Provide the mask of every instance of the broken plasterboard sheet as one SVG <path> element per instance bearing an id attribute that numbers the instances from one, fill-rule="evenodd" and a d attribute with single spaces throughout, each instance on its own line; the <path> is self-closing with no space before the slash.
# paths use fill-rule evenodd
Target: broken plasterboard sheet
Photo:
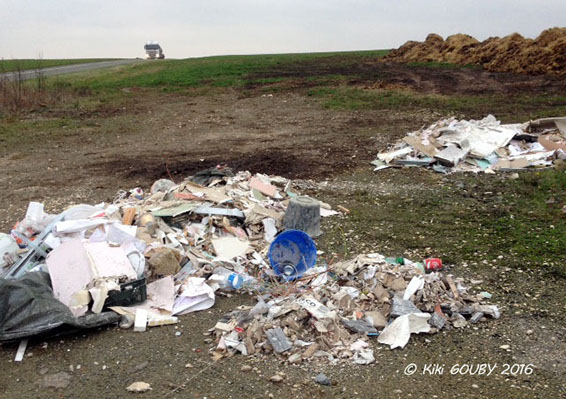
<path id="1" fill-rule="evenodd" d="M 269 330 L 265 331 L 265 333 L 269 342 L 273 348 L 277 353 L 282 353 L 291 349 L 292 345 L 281 328 L 277 327 L 278 328 L 273 328 Z"/>
<path id="2" fill-rule="evenodd" d="M 95 283 L 95 287 L 91 288 L 88 290 L 93 300 L 91 311 L 94 313 L 101 313 L 105 302 L 108 296 L 108 292 L 111 290 L 120 290 L 120 286 L 117 281 L 107 280 L 100 280 Z"/>
<path id="3" fill-rule="evenodd" d="M 277 195 L 277 188 L 274 186 L 268 183 L 264 183 L 263 181 L 256 177 L 252 177 L 249 182 L 249 184 L 250 188 L 258 190 L 261 193 L 270 197 L 275 198 Z"/>
<path id="4" fill-rule="evenodd" d="M 80 232 L 84 232 L 93 228 L 109 223 L 113 223 L 114 222 L 106 219 L 96 218 L 98 219 L 89 219 L 67 220 L 59 222 L 55 224 L 54 229 L 56 236 L 60 236 L 66 234 L 70 234 Z"/>
<path id="5" fill-rule="evenodd" d="M 470 149 L 462 149 L 454 145 L 450 145 L 441 151 L 434 157 L 441 163 L 448 166 L 454 166 L 458 164 L 468 153 Z"/>
<path id="6" fill-rule="evenodd" d="M 434 159 L 429 157 L 424 157 L 426 158 L 415 158 L 399 159 L 395 160 L 395 165 L 408 166 L 429 166 L 433 161 L 434 163 Z"/>
<path id="7" fill-rule="evenodd" d="M 444 145 L 457 144 L 461 147 L 466 147 L 465 142 L 467 140 L 471 155 L 480 158 L 485 158 L 500 148 L 507 145 L 515 135 L 522 132 L 521 125 L 496 125 L 488 127 L 479 127 L 468 123 L 467 126 L 460 127 L 456 125 L 453 129 L 443 129 L 438 141 Z"/>
<path id="8" fill-rule="evenodd" d="M 271 243 L 274 239 L 277 234 L 277 230 L 276 223 L 275 219 L 271 218 L 266 218 L 262 220 L 262 221 L 264 228 L 264 238 L 266 242 Z"/>
<path id="9" fill-rule="evenodd" d="M 549 129 L 558 128 L 562 134 L 566 137 L 566 117 L 551 117 L 547 118 L 543 118 L 532 121 L 529 124 L 529 128 Z"/>
<path id="10" fill-rule="evenodd" d="M 147 297 L 151 307 L 156 309 L 160 309 L 170 313 L 172 312 L 175 300 L 175 290 L 173 276 L 170 275 L 155 281 L 147 285 Z"/>
<path id="11" fill-rule="evenodd" d="M 73 239 L 63 243 L 48 254 L 46 261 L 55 298 L 67 306 L 70 306 L 74 295 L 85 288 L 95 277 L 90 265 L 89 258 L 81 239 Z M 70 309 L 76 317 L 86 314 L 87 306 L 78 306 Z"/>
<path id="12" fill-rule="evenodd" d="M 145 332 L 146 330 L 148 317 L 148 313 L 146 309 L 137 309 L 135 314 L 134 331 L 135 332 Z"/>
<path id="13" fill-rule="evenodd" d="M 408 342 L 412 333 L 419 333 L 423 332 L 425 333 L 430 331 L 430 325 L 427 323 L 431 316 L 427 313 L 423 313 L 413 314 L 415 313 L 403 315 L 397 318 L 381 332 L 378 338 L 378 342 L 383 344 L 390 345 L 390 348 L 393 349 L 398 347 L 403 348 Z"/>
<path id="14" fill-rule="evenodd" d="M 353 362 L 356 364 L 364 365 L 369 364 L 375 362 L 374 352 L 373 349 L 362 349 L 355 352 L 354 351 Z"/>
<path id="15" fill-rule="evenodd" d="M 189 277 L 182 285 L 180 294 L 175 300 L 172 314 L 177 315 L 190 313 L 196 311 L 208 309 L 214 305 L 215 301 L 215 295 L 213 289 L 207 284 L 205 278 Z"/>
<path id="16" fill-rule="evenodd" d="M 211 240 L 214 250 L 217 256 L 221 258 L 228 259 L 232 259 L 239 256 L 243 256 L 247 251 L 250 247 L 249 241 L 242 241 L 236 237 L 223 237 L 221 238 L 215 238 Z"/>
<path id="17" fill-rule="evenodd" d="M 195 214 L 208 215 L 231 216 L 240 218 L 244 218 L 244 213 L 238 209 L 215 208 L 204 205 L 202 205 L 197 208 L 194 211 Z"/>
<path id="18" fill-rule="evenodd" d="M 94 279 L 117 278 L 126 277 L 127 280 L 133 280 L 137 279 L 137 274 L 125 253 L 122 247 L 113 247 L 104 242 L 99 242 L 95 243 L 85 243 L 83 244 L 90 261 L 93 272 Z"/>
<path id="19" fill-rule="evenodd" d="M 152 212 L 153 215 L 159 217 L 176 217 L 183 214 L 191 212 L 196 209 L 199 205 L 198 203 L 193 203 L 187 202 L 189 203 L 184 203 L 177 205 L 153 211 Z"/>
<path id="20" fill-rule="evenodd" d="M 398 150 L 385 153 L 378 154 L 378 159 L 382 161 L 382 162 L 389 163 L 393 160 L 397 158 L 399 158 L 409 154 L 413 152 L 413 148 L 409 146 L 406 147 Z"/>
<path id="21" fill-rule="evenodd" d="M 115 230 L 118 230 L 125 234 L 134 238 L 136 237 L 138 226 L 134 225 L 124 225 L 120 223 L 113 223 L 108 229 L 108 235 L 112 234 L 111 233 L 115 234 Z"/>

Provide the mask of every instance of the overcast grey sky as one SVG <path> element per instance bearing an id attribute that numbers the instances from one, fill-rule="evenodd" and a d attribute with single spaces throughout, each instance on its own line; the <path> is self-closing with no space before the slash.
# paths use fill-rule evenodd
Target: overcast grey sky
<path id="1" fill-rule="evenodd" d="M 0 0 L 0 58 L 35 58 L 41 54 L 43 58 L 130 57 L 143 56 L 143 44 L 149 40 L 159 41 L 168 57 L 181 58 L 207 55 L 327 51 L 394 48 L 409 40 L 423 40 L 428 33 L 434 32 L 444 36 L 456 33 L 468 33 L 481 40 L 491 36 L 502 36 L 516 31 L 527 37 L 535 37 L 546 28 L 566 25 L 566 0 L 302 0 L 128 0 Z"/>

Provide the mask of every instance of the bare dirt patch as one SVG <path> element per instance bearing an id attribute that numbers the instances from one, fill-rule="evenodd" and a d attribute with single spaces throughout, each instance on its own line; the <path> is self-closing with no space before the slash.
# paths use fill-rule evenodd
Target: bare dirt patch
<path id="1" fill-rule="evenodd" d="M 0 212 L 3 229 L 8 229 L 30 200 L 46 200 L 48 206 L 58 206 L 57 199 L 73 197 L 78 201 L 112 200 L 118 189 L 128 189 L 137 186 L 148 188 L 155 179 L 171 176 L 177 181 L 200 170 L 223 162 L 238 170 L 278 174 L 294 178 L 322 178 L 365 165 L 375 156 L 379 143 L 385 147 L 389 133 L 399 135 L 426 122 L 426 113 L 411 121 L 404 115 L 380 111 L 352 112 L 325 110 L 315 99 L 292 93 L 240 97 L 237 91 L 229 91 L 218 95 L 192 97 L 151 93 L 142 93 L 131 98 L 119 115 L 105 112 L 100 116 L 74 119 L 60 126 L 37 130 L 32 134 L 38 139 L 18 140 L 5 150 L 0 166 L 5 172 L 0 179 L 3 186 L 9 188 L 4 194 L 5 208 Z M 385 126 L 375 122 L 384 119 L 388 121 Z"/>
<path id="2" fill-rule="evenodd" d="M 306 61 L 292 65 L 286 65 L 279 68 L 272 68 L 252 76 L 258 79 L 283 77 L 293 79 L 292 88 L 302 87 L 307 88 L 315 86 L 313 79 L 327 79 L 330 83 L 339 75 L 347 78 L 339 82 L 349 85 L 374 85 L 377 81 L 388 88 L 403 87 L 425 94 L 466 95 L 489 94 L 519 94 L 526 95 L 549 94 L 563 94 L 566 87 L 566 76 L 554 76 L 550 75 L 527 76 L 508 73 L 496 73 L 483 70 L 479 68 L 466 68 L 458 67 L 448 68 L 400 64 L 387 59 L 366 60 L 346 66 L 339 56 L 318 60 Z M 289 83 L 281 83 L 276 86 L 284 86 Z"/>

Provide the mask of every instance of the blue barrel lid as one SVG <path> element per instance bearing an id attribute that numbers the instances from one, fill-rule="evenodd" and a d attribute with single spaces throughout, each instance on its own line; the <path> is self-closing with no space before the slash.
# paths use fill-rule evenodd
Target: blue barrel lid
<path id="1" fill-rule="evenodd" d="M 296 230 L 287 230 L 278 235 L 271 244 L 268 253 L 268 257 L 272 268 L 276 274 L 281 276 L 288 280 L 293 280 L 300 277 L 310 268 L 316 264 L 317 254 L 316 244 L 309 235 L 302 231 Z"/>

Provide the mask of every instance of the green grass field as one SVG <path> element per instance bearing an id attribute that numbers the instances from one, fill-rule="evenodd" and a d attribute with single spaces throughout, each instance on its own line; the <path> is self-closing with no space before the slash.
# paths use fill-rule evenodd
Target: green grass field
<path id="1" fill-rule="evenodd" d="M 75 64 L 79 64 L 105 61 L 118 60 L 113 58 L 95 58 L 93 59 L 28 59 L 0 60 L 0 73 L 5 72 L 10 72 L 20 70 L 28 70 L 33 69 L 68 65 Z"/>
<path id="2" fill-rule="evenodd" d="M 429 109 L 445 113 L 468 114 L 472 111 L 475 117 L 492 113 L 495 108 L 504 121 L 526 120 L 566 113 L 566 96 L 555 95 L 551 96 L 516 95 L 512 103 L 506 95 L 489 94 L 473 95 L 454 95 L 420 94 L 412 91 L 390 89 L 368 90 L 349 84 L 354 80 L 380 80 L 381 76 L 366 76 L 367 70 L 360 70 L 358 66 L 387 54 L 388 50 L 290 54 L 221 56 L 176 60 L 153 61 L 83 73 L 72 76 L 60 76 L 54 84 L 70 87 L 82 92 L 97 93 L 101 95 L 117 95 L 120 89 L 132 87 L 151 88 L 169 92 L 177 92 L 192 88 L 210 89 L 231 87 L 238 88 L 260 88 L 267 93 L 285 90 L 284 82 L 300 80 L 308 95 L 320 98 L 326 108 L 349 110 L 378 109 L 395 109 L 401 107 L 408 109 Z M 414 63 L 407 66 L 414 67 L 440 69 L 445 68 L 452 69 L 460 67 L 451 64 L 429 63 Z"/>
<path id="3" fill-rule="evenodd" d="M 263 77 L 262 74 L 275 68 L 284 68 L 299 64 L 311 62 L 325 62 L 334 61 L 345 67 L 387 54 L 388 50 L 326 53 L 283 54 L 265 55 L 222 56 L 177 60 L 154 61 L 117 68 L 111 74 L 106 71 L 94 71 L 90 73 L 64 79 L 76 86 L 84 86 L 94 90 L 108 90 L 134 86 L 139 87 L 165 87 L 169 89 L 210 86 L 215 87 L 241 87 L 252 84 L 271 83 L 284 80 L 286 76 L 268 77 Z"/>

